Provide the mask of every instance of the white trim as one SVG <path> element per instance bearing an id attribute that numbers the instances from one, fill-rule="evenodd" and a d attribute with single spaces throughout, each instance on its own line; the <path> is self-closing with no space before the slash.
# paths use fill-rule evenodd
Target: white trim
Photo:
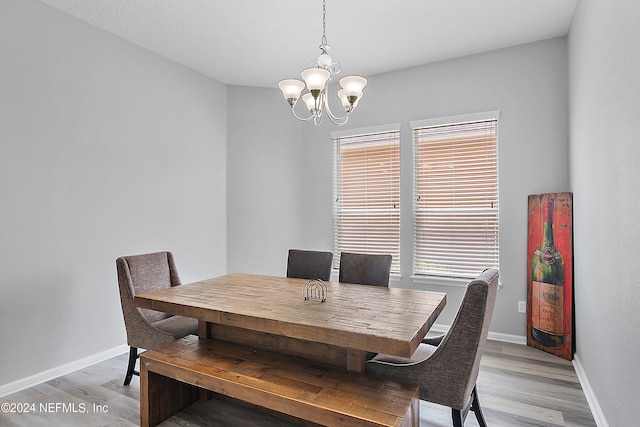
<path id="1" fill-rule="evenodd" d="M 579 357 L 574 352 L 574 358 L 572 363 L 582 389 L 592 414 L 596 423 L 597 427 L 610 427 L 606 419 L 596 396 L 589 382 Z M 488 339 L 505 342 L 526 345 L 526 336 L 489 332 Z M 441 324 L 434 324 L 429 330 L 438 333 L 447 333 L 449 326 Z"/>
<path id="2" fill-rule="evenodd" d="M 334 282 L 338 282 L 339 280 L 339 269 L 332 269 L 331 275 L 330 277 L 330 281 Z M 397 273 L 391 273 L 389 278 L 389 282 L 400 282 L 402 279 L 402 275 Z"/>
<path id="3" fill-rule="evenodd" d="M 430 275 L 432 276 L 421 276 L 413 275 L 409 277 L 414 284 L 437 286 L 442 286 L 459 287 L 466 288 L 470 281 L 474 280 L 474 278 L 459 278 L 440 276 Z M 498 290 L 502 289 L 502 284 L 499 280 L 498 286 Z"/>
<path id="4" fill-rule="evenodd" d="M 84 358 L 56 367 L 47 370 L 25 378 L 6 384 L 0 386 L 0 398 L 40 384 L 87 367 L 92 365 L 122 354 L 128 352 L 129 348 L 127 345 L 121 345 Z M 123 378 L 126 371 L 126 365 L 123 365 Z"/>
<path id="5" fill-rule="evenodd" d="M 0 398 L 40 384 L 84 368 L 122 354 L 128 352 L 129 347 L 126 345 L 122 345 L 113 348 L 39 373 L 29 377 L 25 378 L 0 386 Z M 609 427 L 608 423 L 590 384 L 578 355 L 574 354 L 573 366 L 592 413 L 597 426 L 600 427 Z M 517 335 L 489 332 L 488 339 L 505 342 L 526 345 L 526 337 Z M 449 330 L 449 325 L 437 324 L 433 324 L 429 331 L 440 333 L 445 333 Z"/>
<path id="6" fill-rule="evenodd" d="M 522 345 L 526 345 L 526 336 L 522 336 L 518 335 L 508 334 L 493 332 L 490 331 L 488 334 L 488 339 L 504 342 Z"/>
<path id="7" fill-rule="evenodd" d="M 600 406 L 596 396 L 591 387 L 581 362 L 577 354 L 574 354 L 573 366 L 591 411 L 597 426 L 600 427 L 610 427 Z"/>
<path id="8" fill-rule="evenodd" d="M 429 127 L 434 126 L 440 126 L 453 124 L 492 120 L 497 120 L 500 114 L 500 110 L 493 110 L 495 111 L 490 111 L 443 117 L 410 121 L 410 125 L 412 129 Z"/>
<path id="9" fill-rule="evenodd" d="M 389 132 L 393 132 L 400 131 L 401 125 L 400 123 L 391 123 L 393 124 L 380 125 L 362 128 L 352 129 L 348 129 L 336 131 L 331 131 L 331 137 L 332 139 L 366 135 L 373 134 Z"/>
<path id="10" fill-rule="evenodd" d="M 488 334 L 488 339 L 496 341 L 504 342 L 522 345 L 526 345 L 526 336 L 508 334 L 493 332 L 490 331 Z M 438 333 L 445 333 L 449 330 L 450 326 L 442 324 L 434 324 L 429 330 Z"/>
<path id="11" fill-rule="evenodd" d="M 419 276 L 413 275 L 409 277 L 413 283 L 418 284 L 438 286 L 466 287 L 469 282 L 474 279 L 470 278 L 458 278 L 439 276 Z"/>

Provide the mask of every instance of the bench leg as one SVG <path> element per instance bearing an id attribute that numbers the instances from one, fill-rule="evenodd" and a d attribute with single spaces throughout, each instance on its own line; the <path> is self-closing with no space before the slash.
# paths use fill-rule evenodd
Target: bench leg
<path id="1" fill-rule="evenodd" d="M 150 427 L 149 410 L 150 405 L 149 398 L 149 378 L 148 371 L 146 365 L 141 360 L 140 367 L 140 427 Z"/>
<path id="2" fill-rule="evenodd" d="M 182 410 L 194 402 L 198 400 L 200 389 L 196 387 L 164 376 L 149 370 L 147 363 L 141 363 L 140 368 L 140 427 L 154 427 Z"/>

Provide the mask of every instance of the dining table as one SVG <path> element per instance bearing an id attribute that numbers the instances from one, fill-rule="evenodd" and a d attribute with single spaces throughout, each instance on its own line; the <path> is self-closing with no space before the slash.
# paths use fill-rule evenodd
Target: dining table
<path id="1" fill-rule="evenodd" d="M 374 353 L 384 353 L 401 357 L 410 357 L 444 308 L 446 303 L 446 293 L 401 288 L 330 282 L 320 282 L 303 279 L 240 273 L 233 273 L 218 277 L 141 294 L 135 296 L 134 304 L 138 307 L 199 319 L 199 338 L 213 339 L 281 353 L 328 365 L 342 367 L 352 371 L 363 372 L 366 360 Z M 324 301 L 304 298 L 310 288 L 323 290 Z"/>

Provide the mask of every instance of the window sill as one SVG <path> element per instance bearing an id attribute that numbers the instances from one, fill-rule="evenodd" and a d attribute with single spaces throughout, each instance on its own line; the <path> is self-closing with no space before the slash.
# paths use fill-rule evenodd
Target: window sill
<path id="1" fill-rule="evenodd" d="M 402 279 L 402 275 L 398 273 L 391 273 L 389 278 L 389 282 L 395 282 L 393 283 L 400 282 Z M 339 278 L 339 272 L 335 270 L 333 270 L 331 276 L 331 281 L 334 282 L 338 282 Z"/>
<path id="2" fill-rule="evenodd" d="M 457 278 L 438 276 L 421 276 L 413 275 L 409 278 L 411 278 L 412 283 L 416 284 L 438 286 L 443 286 L 460 287 L 465 288 L 472 279 L 468 278 Z M 498 289 L 502 288 L 502 284 L 500 281 L 498 284 Z"/>
<path id="3" fill-rule="evenodd" d="M 390 276 L 389 281 L 392 282 L 400 282 L 402 279 L 402 275 L 397 273 L 391 273 Z"/>
<path id="4" fill-rule="evenodd" d="M 412 283 L 419 284 L 433 285 L 440 286 L 445 286 L 466 287 L 471 279 L 463 278 L 454 278 L 450 277 L 434 276 L 412 275 L 411 278 Z"/>

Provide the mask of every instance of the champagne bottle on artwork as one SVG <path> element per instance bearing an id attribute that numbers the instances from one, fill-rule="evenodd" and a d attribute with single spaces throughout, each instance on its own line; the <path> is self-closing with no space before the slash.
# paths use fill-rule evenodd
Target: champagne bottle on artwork
<path id="1" fill-rule="evenodd" d="M 531 335 L 534 340 L 547 347 L 559 348 L 564 345 L 564 299 L 565 265 L 562 255 L 558 252 L 554 244 L 554 201 L 544 201 L 542 210 L 543 222 L 543 241 L 540 247 L 535 252 L 532 258 L 532 296 Z"/>

